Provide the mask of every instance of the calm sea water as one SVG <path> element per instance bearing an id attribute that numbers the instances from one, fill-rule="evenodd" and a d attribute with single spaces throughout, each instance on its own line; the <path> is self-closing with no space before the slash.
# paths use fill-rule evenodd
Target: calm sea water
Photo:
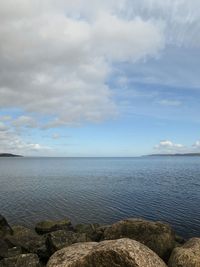
<path id="1" fill-rule="evenodd" d="M 159 157 L 155 158 L 0 158 L 0 212 L 13 224 L 20 224 L 32 226 L 38 221 L 46 219 L 59 219 L 67 216 L 75 223 L 99 222 L 108 224 L 124 218 L 133 217 L 141 217 L 154 220 L 162 220 L 170 223 L 178 233 L 186 237 L 195 236 L 200 236 L 200 157 Z"/>

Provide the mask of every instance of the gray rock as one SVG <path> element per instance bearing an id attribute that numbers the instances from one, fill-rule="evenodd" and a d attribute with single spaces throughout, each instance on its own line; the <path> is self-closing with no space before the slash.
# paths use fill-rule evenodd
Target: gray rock
<path id="1" fill-rule="evenodd" d="M 7 258 L 0 261 L 0 267 L 39 267 L 41 266 L 39 260 L 38 256 L 35 254 L 22 254 L 15 257 Z"/>
<path id="2" fill-rule="evenodd" d="M 48 235 L 46 241 L 46 245 L 50 254 L 52 254 L 56 251 L 61 249 L 67 246 L 69 246 L 75 243 L 82 242 L 86 242 L 91 241 L 87 236 L 85 233 L 75 233 L 71 231 L 58 230 L 49 234 Z"/>
<path id="3" fill-rule="evenodd" d="M 44 234 L 59 230 L 72 230 L 73 228 L 70 220 L 68 219 L 63 219 L 65 220 L 53 221 L 49 221 L 51 220 L 44 221 L 37 223 L 35 227 L 35 231 L 39 234 Z"/>
<path id="4" fill-rule="evenodd" d="M 167 261 L 175 245 L 175 234 L 169 225 L 159 222 L 153 222 L 141 219 L 126 219 L 128 220 L 123 220 L 116 223 L 107 228 L 104 232 L 104 240 L 110 240 L 124 238 L 128 238 L 136 240 L 140 242 L 145 245 L 151 249 L 163 259 Z"/>
<path id="5" fill-rule="evenodd" d="M 80 243 L 74 245 L 63 249 L 55 253 L 50 259 L 46 267 L 111 267 L 166 267 L 166 264 L 151 250 L 147 247 L 140 243 L 134 240 L 125 238 L 123 239 L 104 241 L 97 244 L 92 244 L 92 246 L 84 250 L 82 247 L 85 243 L 80 244 Z"/>
<path id="6" fill-rule="evenodd" d="M 64 248 L 54 253 L 51 257 L 47 264 L 47 267 L 60 267 L 77 266 L 72 264 L 76 264 L 77 261 L 80 261 L 84 259 L 84 257 L 99 243 L 93 242 L 87 242 L 85 243 L 77 243 L 70 246 Z M 79 266 L 80 267 L 81 267 L 81 265 Z"/>
<path id="7" fill-rule="evenodd" d="M 185 243 L 182 247 L 176 247 L 173 251 L 170 257 L 168 265 L 170 266 L 168 267 L 200 267 L 200 238 L 191 238 L 190 240 Z"/>
<path id="8" fill-rule="evenodd" d="M 100 225 L 96 223 L 92 224 L 79 224 L 75 226 L 74 230 L 79 233 L 83 233 L 87 234 L 87 235 L 90 239 L 90 240 L 98 242 L 96 241 L 99 241 L 101 239 L 103 232 L 96 230 L 100 228 Z"/>
<path id="9" fill-rule="evenodd" d="M 13 230 L 12 232 L 12 229 L 5 218 L 6 217 L 3 217 L 0 213 L 0 238 L 1 238 L 8 234 L 12 234 Z"/>
<path id="10" fill-rule="evenodd" d="M 5 237 L 5 241 L 11 246 L 21 247 L 23 253 L 33 253 L 38 254 L 38 251 L 43 248 L 44 250 L 45 244 L 45 237 L 39 235 L 32 230 L 28 228 L 21 226 L 14 226 L 13 229 L 13 235 L 8 235 Z"/>

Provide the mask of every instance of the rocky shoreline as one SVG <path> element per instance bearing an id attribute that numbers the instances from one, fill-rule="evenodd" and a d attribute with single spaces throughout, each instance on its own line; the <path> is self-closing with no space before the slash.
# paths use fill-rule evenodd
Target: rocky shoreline
<path id="1" fill-rule="evenodd" d="M 59 221 L 45 221 L 37 223 L 34 230 L 19 225 L 11 226 L 4 217 L 0 214 L 0 267 L 40 267 L 44 266 L 51 267 L 150 267 L 200 267 L 200 238 L 193 238 L 186 240 L 176 235 L 170 225 L 162 222 L 154 222 L 141 219 L 129 219 L 120 221 L 110 225 L 90 224 L 81 224 L 73 226 L 70 220 L 66 218 Z"/>

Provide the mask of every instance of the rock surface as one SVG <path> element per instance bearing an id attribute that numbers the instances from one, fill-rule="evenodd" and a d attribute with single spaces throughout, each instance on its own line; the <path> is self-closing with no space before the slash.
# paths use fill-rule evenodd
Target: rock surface
<path id="1" fill-rule="evenodd" d="M 21 254 L 21 255 L 14 257 L 7 258 L 0 261 L 0 267 L 39 267 L 41 266 L 39 260 L 38 256 L 35 254 Z"/>
<path id="2" fill-rule="evenodd" d="M 39 234 L 44 234 L 59 230 L 72 230 L 72 225 L 70 220 L 68 219 L 63 219 L 65 220 L 55 221 L 44 221 L 37 223 L 35 227 L 35 231 Z"/>
<path id="3" fill-rule="evenodd" d="M 104 240 L 110 240 L 124 238 L 130 238 L 138 241 L 142 243 L 151 249 L 163 259 L 167 261 L 175 245 L 175 235 L 173 231 L 169 225 L 159 222 L 153 222 L 145 220 L 139 219 L 126 219 L 128 220 L 123 220 L 116 223 L 107 228 L 104 232 Z"/>
<path id="4" fill-rule="evenodd" d="M 44 253 L 44 250 L 47 250 L 45 244 L 45 239 L 44 237 L 39 235 L 32 230 L 28 228 L 21 226 L 13 226 L 13 235 L 8 235 L 5 237 L 5 241 L 11 246 L 19 247 L 21 248 L 23 253 L 35 253 L 39 255 L 40 257 L 40 251 L 42 251 L 41 257 L 43 257 Z"/>
<path id="5" fill-rule="evenodd" d="M 169 267 L 200 267 L 200 238 L 192 238 L 183 245 L 182 247 L 178 247 L 174 249 L 171 256 L 169 260 Z"/>
<path id="6" fill-rule="evenodd" d="M 0 213 L 0 238 L 1 238 L 8 234 L 12 234 L 13 230 L 12 232 L 12 229 L 5 218 L 6 217 L 3 217 Z"/>
<path id="7" fill-rule="evenodd" d="M 83 233 L 87 234 L 88 237 L 93 241 L 99 241 L 101 237 L 101 233 L 96 230 L 100 227 L 100 224 L 94 223 L 96 224 L 79 224 L 75 226 L 74 230 L 79 233 Z"/>
<path id="8" fill-rule="evenodd" d="M 85 233 L 75 233 L 71 231 L 58 230 L 49 234 L 48 235 L 46 241 L 46 246 L 51 254 L 52 254 L 56 251 L 68 246 L 73 245 L 71 244 L 82 242 L 86 242 L 91 241 L 87 236 Z"/>
<path id="9" fill-rule="evenodd" d="M 84 258 L 98 243 L 94 242 L 88 242 L 86 243 L 77 243 L 70 246 L 62 249 L 53 254 L 53 256 L 52 256 L 47 264 L 47 267 L 56 267 L 54 266 L 61 267 L 76 266 L 78 265 L 72 265 L 75 264 L 79 261 L 83 260 Z M 79 266 L 80 267 L 81 267 L 81 265 Z"/>
<path id="10" fill-rule="evenodd" d="M 77 244 L 61 250 L 55 253 L 50 259 L 48 263 L 47 267 L 103 267 L 153 267 L 166 267 L 165 263 L 151 250 L 147 247 L 140 243 L 134 240 L 123 238 L 125 239 L 112 240 L 100 242 L 99 244 L 95 243 L 90 247 L 85 250 L 82 249 L 83 244 Z"/>

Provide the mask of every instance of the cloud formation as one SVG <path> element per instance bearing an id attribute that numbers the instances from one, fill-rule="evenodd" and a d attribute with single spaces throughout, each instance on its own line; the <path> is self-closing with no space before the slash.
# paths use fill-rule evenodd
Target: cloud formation
<path id="1" fill-rule="evenodd" d="M 159 153 L 165 153 L 163 154 L 170 153 L 168 154 L 181 153 L 198 153 L 200 148 L 200 140 L 197 140 L 194 144 L 190 146 L 186 146 L 182 144 L 175 143 L 169 140 L 163 140 L 157 145 L 155 145 L 154 149 Z"/>
<path id="2" fill-rule="evenodd" d="M 15 107 L 27 112 L 38 113 L 42 116 L 51 116 L 51 120 L 46 127 L 51 127 L 83 121 L 98 122 L 116 114 L 117 109 L 112 97 L 112 92 L 106 82 L 114 62 L 128 61 L 133 62 L 151 56 L 155 56 L 164 47 L 164 38 L 161 27 L 157 23 L 134 16 L 131 20 L 121 16 L 121 11 L 126 5 L 126 1 L 94 1 L 82 4 L 81 1 L 74 1 L 74 5 L 68 1 L 45 1 L 41 2 L 33 0 L 27 1 L 19 0 L 13 1 L 0 2 L 0 33 L 1 37 L 0 48 L 0 107 L 5 108 Z M 17 124 L 23 122 L 18 120 Z"/>

